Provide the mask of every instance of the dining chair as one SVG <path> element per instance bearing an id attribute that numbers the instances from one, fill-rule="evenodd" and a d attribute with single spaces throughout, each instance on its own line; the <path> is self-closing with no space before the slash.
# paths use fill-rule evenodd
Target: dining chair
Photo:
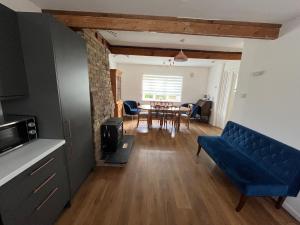
<path id="1" fill-rule="evenodd" d="M 131 116 L 132 119 L 132 121 L 134 116 L 138 115 L 139 111 L 137 102 L 132 100 L 127 100 L 123 102 L 124 110 L 126 116 Z"/>
<path id="2" fill-rule="evenodd" d="M 200 114 L 201 109 L 199 105 L 192 103 L 185 103 L 180 106 L 185 107 L 190 107 L 192 108 L 191 117 L 192 118 L 197 118 L 198 114 L 199 116 Z"/>
<path id="3" fill-rule="evenodd" d="M 150 112 L 149 119 L 149 123 L 152 127 L 153 121 L 158 121 L 160 125 L 160 128 L 162 128 L 163 124 L 164 114 L 162 109 L 164 109 L 159 104 L 155 103 L 154 107 L 152 104 L 150 111 L 148 112 Z"/>
<path id="4" fill-rule="evenodd" d="M 190 121 L 192 113 L 193 108 L 193 104 L 188 104 L 188 109 L 190 109 L 186 112 L 182 113 L 180 113 L 180 120 L 186 121 L 185 122 L 187 127 L 189 130 L 190 125 Z"/>
<path id="5" fill-rule="evenodd" d="M 175 115 L 176 114 L 174 110 L 173 109 L 174 107 L 169 105 L 165 107 L 164 116 L 164 125 L 167 129 L 168 127 L 168 123 L 171 123 L 171 126 L 174 127 Z"/>
<path id="6" fill-rule="evenodd" d="M 181 117 L 180 108 L 176 108 L 173 113 L 174 113 L 173 121 L 173 125 L 176 131 L 179 131 L 180 127 Z"/>
<path id="7" fill-rule="evenodd" d="M 150 125 L 149 118 L 149 111 L 144 110 L 140 110 L 138 113 L 137 128 L 139 125 L 140 121 L 146 121 L 147 123 L 147 125 L 148 129 Z"/>

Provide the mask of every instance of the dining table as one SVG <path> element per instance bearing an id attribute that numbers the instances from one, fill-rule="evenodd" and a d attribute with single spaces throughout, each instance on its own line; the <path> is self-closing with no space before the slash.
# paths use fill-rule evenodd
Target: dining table
<path id="1" fill-rule="evenodd" d="M 155 106 L 148 104 L 143 104 L 138 106 L 138 109 L 142 111 L 147 111 L 148 117 L 148 122 L 151 126 L 152 124 L 152 118 L 153 112 L 164 114 L 165 113 L 176 113 L 176 114 L 178 117 L 176 121 L 178 121 L 177 122 L 176 126 L 179 131 L 180 125 L 180 120 L 181 114 L 186 113 L 186 114 L 190 112 L 191 109 L 188 107 L 178 106 L 172 105 L 174 106 L 155 105 Z"/>

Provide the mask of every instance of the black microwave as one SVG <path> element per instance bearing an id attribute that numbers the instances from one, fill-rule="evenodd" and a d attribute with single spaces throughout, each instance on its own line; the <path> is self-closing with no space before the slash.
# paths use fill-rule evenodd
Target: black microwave
<path id="1" fill-rule="evenodd" d="M 27 143 L 38 138 L 37 126 L 35 117 L 33 116 L 6 116 L 0 119 L 0 155 L 9 151 L 11 151 L 17 149 L 17 148 L 22 146 Z"/>

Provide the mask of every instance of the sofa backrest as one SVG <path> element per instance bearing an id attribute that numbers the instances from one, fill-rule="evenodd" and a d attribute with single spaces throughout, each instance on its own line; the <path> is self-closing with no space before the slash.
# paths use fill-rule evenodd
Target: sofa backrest
<path id="1" fill-rule="evenodd" d="M 259 133 L 255 131 L 233 122 L 229 121 L 226 125 L 221 137 L 231 145 L 236 146 L 239 151 L 240 151 L 249 158 L 256 162 L 262 167 L 277 177 L 285 183 L 290 185 L 290 193 L 297 194 L 300 188 L 300 151 L 293 148 L 276 140 Z"/>

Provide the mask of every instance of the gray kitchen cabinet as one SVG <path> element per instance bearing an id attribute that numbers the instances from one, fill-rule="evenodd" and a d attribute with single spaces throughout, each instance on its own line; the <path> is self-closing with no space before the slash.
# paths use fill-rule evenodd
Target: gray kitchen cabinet
<path id="1" fill-rule="evenodd" d="M 26 77 L 25 69 L 22 52 L 18 23 L 17 13 L 10 9 L 0 4 L 0 30 L 1 28 L 0 37 L 0 100 L 21 97 L 26 96 L 28 92 Z"/>
<path id="2" fill-rule="evenodd" d="M 39 137 L 44 138 L 65 139 L 67 159 L 72 196 L 74 195 L 82 183 L 86 178 L 95 164 L 92 141 L 92 130 L 90 100 L 88 70 L 85 41 L 79 35 L 55 20 L 52 16 L 38 13 L 18 13 L 20 31 L 25 65 L 27 73 L 29 96 L 24 99 L 19 99 L 8 101 L 4 101 L 2 105 L 4 113 L 11 114 L 27 114 L 36 116 L 39 127 Z"/>
<path id="3" fill-rule="evenodd" d="M 62 146 L 11 180 L 0 188 L 0 212 L 3 225 L 50 225 L 54 223 L 70 199 L 70 190 L 67 173 L 65 151 L 63 146 Z"/>

